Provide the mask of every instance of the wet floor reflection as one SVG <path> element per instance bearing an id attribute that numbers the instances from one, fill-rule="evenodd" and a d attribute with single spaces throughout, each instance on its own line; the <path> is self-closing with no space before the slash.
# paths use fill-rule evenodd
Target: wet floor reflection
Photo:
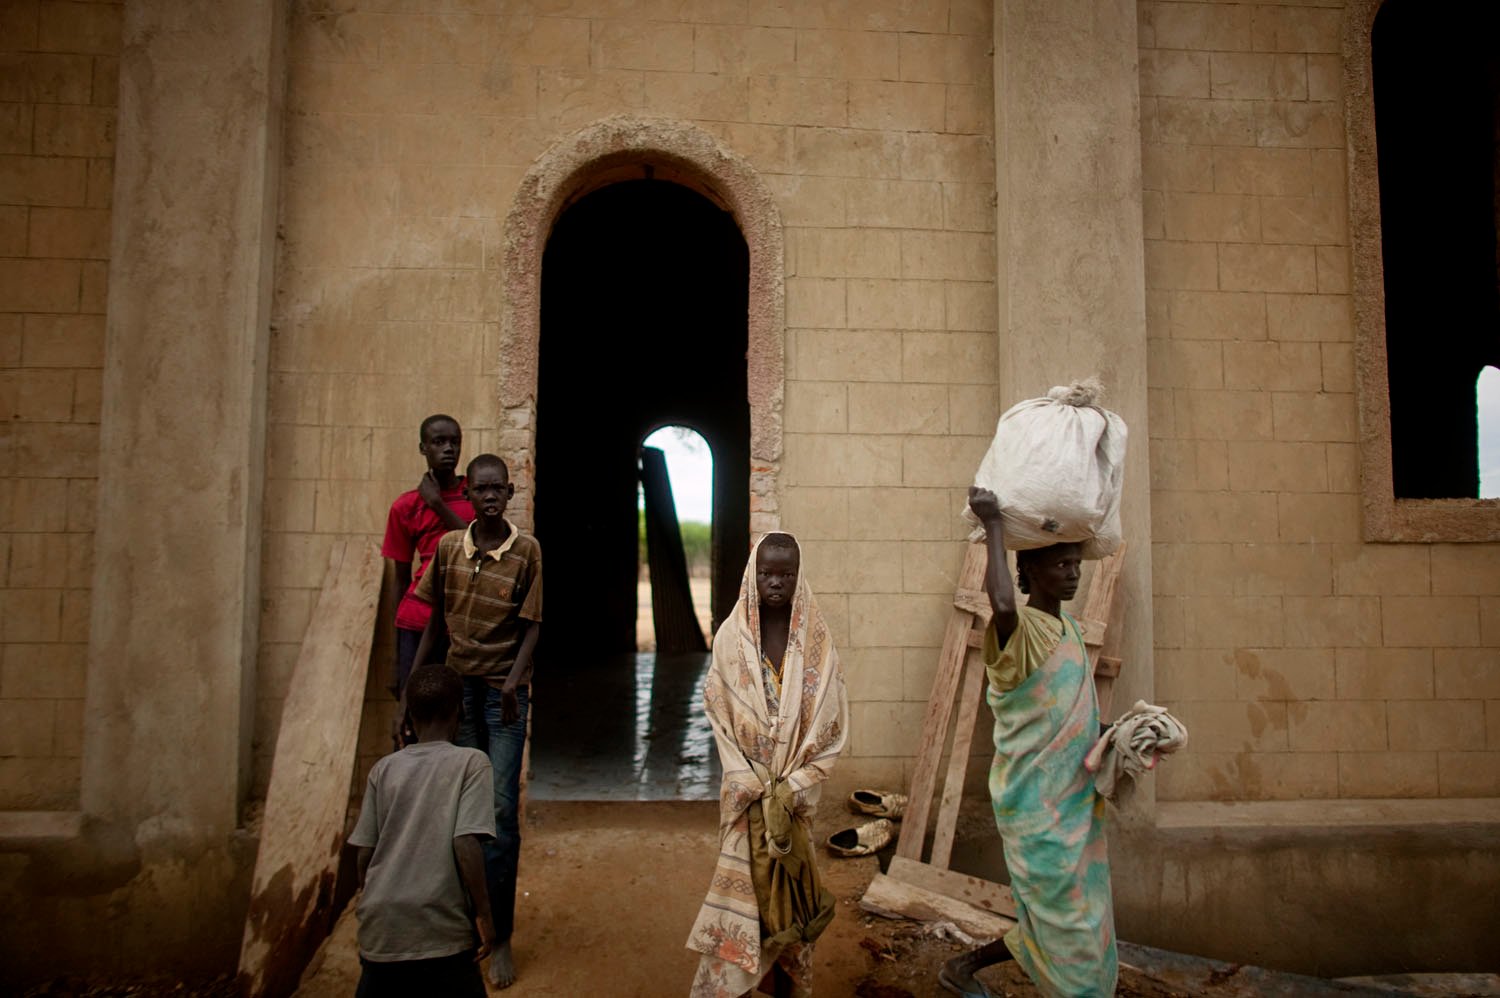
<path id="1" fill-rule="evenodd" d="M 703 682 L 710 659 L 708 654 L 661 656 L 651 653 L 638 653 L 555 667 L 536 681 L 532 728 L 530 797 L 541 800 L 717 800 L 721 770 L 711 730 L 701 708 Z"/>

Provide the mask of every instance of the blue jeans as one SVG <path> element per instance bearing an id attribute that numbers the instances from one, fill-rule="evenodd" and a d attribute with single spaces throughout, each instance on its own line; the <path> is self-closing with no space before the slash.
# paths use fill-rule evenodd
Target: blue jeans
<path id="1" fill-rule="evenodd" d="M 513 931 L 517 872 L 521 838 L 518 819 L 521 769 L 527 726 L 529 691 L 527 687 L 517 688 L 518 718 L 508 726 L 502 722 L 502 691 L 480 677 L 464 677 L 463 711 L 457 745 L 485 750 L 490 758 L 494 786 L 495 838 L 484 845 L 486 876 L 497 942 L 508 941 Z"/>

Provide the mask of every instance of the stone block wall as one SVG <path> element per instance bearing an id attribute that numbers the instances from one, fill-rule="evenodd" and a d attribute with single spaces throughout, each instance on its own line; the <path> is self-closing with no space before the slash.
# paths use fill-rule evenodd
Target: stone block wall
<path id="1" fill-rule="evenodd" d="M 785 233 L 786 379 L 781 522 L 807 542 L 806 568 L 836 629 L 854 699 L 852 754 L 859 773 L 899 780 L 914 750 L 958 563 L 962 493 L 997 418 L 993 130 L 989 2 L 781 3 L 746 0 L 563 0 L 414 14 L 410 4 L 368 0 L 333 11 L 305 2 L 292 9 L 282 226 L 272 346 L 256 783 L 264 786 L 283 695 L 333 535 L 379 535 L 390 498 L 417 482 L 416 423 L 430 411 L 448 410 L 465 424 L 467 454 L 501 446 L 496 395 L 506 360 L 498 351 L 503 223 L 521 175 L 554 140 L 616 113 L 688 121 L 748 160 L 777 198 Z M 361 749 L 367 765 L 387 744 L 377 695 Z"/>
<path id="2" fill-rule="evenodd" d="M 69 809 L 78 805 L 99 431 L 99 418 L 121 19 L 121 2 L 16 1 L 0 5 L 0 421 L 0 733 L 0 809 Z M 163 455 L 163 502 L 170 502 L 171 476 L 190 455 Z"/>
<path id="3" fill-rule="evenodd" d="M 501 227 L 520 176 L 553 140 L 618 112 L 690 121 L 748 160 L 776 196 L 785 230 L 786 363 L 781 520 L 806 541 L 809 572 L 839 633 L 855 701 L 852 755 L 865 778 L 901 780 L 914 746 L 960 551 L 962 489 L 997 415 L 990 4 L 973 2 L 831 4 L 577 0 L 413 14 L 409 4 L 371 0 L 335 11 L 307 2 L 293 7 L 270 402 L 255 784 L 263 787 L 281 702 L 334 535 L 380 533 L 387 502 L 419 476 L 415 424 L 439 408 L 465 423 L 467 454 L 503 447 L 498 410 Z M 1146 2 L 1139 11 L 1149 310 L 1157 695 L 1198 731 L 1193 750 L 1160 776 L 1162 800 L 1495 795 L 1500 784 L 1500 556 L 1492 544 L 1376 545 L 1361 542 L 1341 55 L 1344 12 L 1338 4 Z M 119 3 L 20 0 L 0 13 L 0 455 L 0 808 L 66 808 L 76 805 L 119 38 Z M 367 725 L 366 760 L 384 750 L 384 724 Z"/>
<path id="4" fill-rule="evenodd" d="M 1193 730 L 1192 750 L 1159 771 L 1158 798 L 1165 801 L 1324 798 L 1488 797 L 1500 794 L 1500 548 L 1483 544 L 1368 544 L 1363 542 L 1342 94 L 1344 12 L 1339 4 L 1143 2 L 1139 8 L 1150 378 L 1156 692 Z"/>

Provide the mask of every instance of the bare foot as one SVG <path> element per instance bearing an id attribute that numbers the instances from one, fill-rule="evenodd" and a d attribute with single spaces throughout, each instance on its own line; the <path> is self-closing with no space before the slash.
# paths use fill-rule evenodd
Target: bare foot
<path id="1" fill-rule="evenodd" d="M 516 981 L 516 973 L 514 967 L 510 942 L 506 941 L 495 946 L 489 958 L 487 977 L 489 984 L 498 989 L 504 989 L 509 987 Z"/>

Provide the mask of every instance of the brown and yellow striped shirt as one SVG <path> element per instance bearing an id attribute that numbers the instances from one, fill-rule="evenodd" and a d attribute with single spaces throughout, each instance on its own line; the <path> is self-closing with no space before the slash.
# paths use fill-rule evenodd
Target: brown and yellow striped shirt
<path id="1" fill-rule="evenodd" d="M 418 584 L 414 595 L 431 604 L 435 579 L 442 580 L 445 615 L 450 641 L 447 664 L 462 675 L 485 676 L 492 685 L 502 685 L 513 667 L 525 629 L 524 621 L 542 621 L 542 563 L 539 542 L 507 521 L 510 531 L 506 541 L 492 551 L 480 553 L 473 541 L 473 527 L 447 532 L 440 540 L 430 567 Z M 521 685 L 529 683 L 529 676 L 524 676 Z"/>

